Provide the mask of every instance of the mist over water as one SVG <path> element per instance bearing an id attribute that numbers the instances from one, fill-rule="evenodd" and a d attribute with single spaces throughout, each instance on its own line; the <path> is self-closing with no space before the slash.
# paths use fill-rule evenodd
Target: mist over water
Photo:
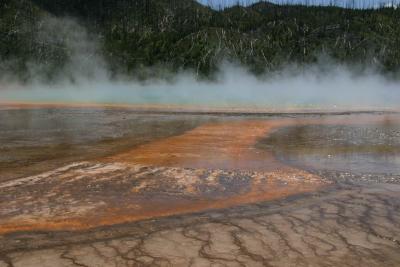
<path id="1" fill-rule="evenodd" d="M 88 34 L 85 28 L 69 18 L 60 19 L 50 18 L 43 22 L 42 32 L 38 34 L 43 42 L 63 42 L 69 49 L 69 58 L 60 75 L 50 83 L 44 80 L 42 67 L 31 63 L 28 68 L 32 78 L 27 82 L 16 79 L 14 73 L 1 73 L 0 78 L 0 102 L 92 103 L 101 104 L 178 105 L 212 108 L 255 108 L 259 109 L 312 108 L 340 109 L 369 108 L 398 108 L 400 101 L 400 81 L 389 80 L 372 70 L 356 71 L 354 67 L 339 65 L 324 57 L 316 64 L 308 66 L 289 65 L 279 72 L 256 76 L 238 64 L 221 62 L 216 78 L 212 81 L 199 79 L 194 71 L 184 71 L 175 74 L 167 79 L 157 78 L 141 81 L 128 77 L 112 78 L 99 49 L 100 45 Z"/>
<path id="2" fill-rule="evenodd" d="M 389 81 L 376 74 L 354 77 L 348 70 L 337 67 L 330 73 L 324 74 L 316 73 L 310 69 L 303 73 L 294 75 L 287 73 L 282 73 L 266 79 L 261 79 L 250 74 L 241 68 L 225 65 L 217 81 L 213 82 L 197 80 L 194 74 L 186 73 L 178 74 L 173 82 L 160 80 L 148 81 L 144 83 L 132 81 L 114 81 L 100 77 L 92 80 L 82 79 L 75 83 L 62 82 L 50 85 L 34 83 L 28 85 L 12 84 L 4 84 L 1 93 L 3 101 L 14 102 L 57 102 L 82 103 L 145 104 L 190 105 L 222 107 L 249 106 L 261 108 L 320 107 L 332 108 L 337 107 L 398 107 L 400 100 L 400 83 Z"/>

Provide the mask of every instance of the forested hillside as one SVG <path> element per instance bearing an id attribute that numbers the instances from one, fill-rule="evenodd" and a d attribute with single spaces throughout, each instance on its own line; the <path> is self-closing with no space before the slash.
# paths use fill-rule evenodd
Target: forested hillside
<path id="1" fill-rule="evenodd" d="M 247 7 L 236 6 L 222 11 L 215 11 L 192 0 L 0 0 L 0 50 L 2 73 L 17 73 L 20 77 L 27 79 L 36 74 L 29 70 L 32 65 L 40 66 L 39 72 L 50 79 L 58 75 L 72 54 L 70 33 L 85 29 L 85 38 L 97 46 L 84 50 L 102 57 L 110 72 L 114 74 L 134 75 L 147 67 L 166 67 L 171 71 L 182 69 L 191 69 L 201 76 L 210 78 L 223 60 L 232 60 L 247 66 L 255 73 L 260 73 L 277 70 L 290 63 L 301 65 L 315 62 L 321 56 L 331 58 L 338 62 L 373 67 L 387 74 L 396 74 L 400 66 L 400 9 L 388 8 L 373 10 L 357 10 L 334 7 L 310 7 L 291 5 L 276 5 L 264 2 Z M 69 21 L 69 31 L 65 30 L 63 22 L 55 28 L 54 21 L 58 19 Z"/>

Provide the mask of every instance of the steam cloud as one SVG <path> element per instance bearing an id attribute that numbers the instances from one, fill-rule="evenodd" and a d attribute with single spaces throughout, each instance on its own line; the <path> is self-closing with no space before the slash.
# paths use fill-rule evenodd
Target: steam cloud
<path id="1" fill-rule="evenodd" d="M 3 73 L 0 82 L 0 102 L 58 102 L 81 103 L 138 104 L 188 105 L 209 108 L 256 108 L 260 109 L 309 108 L 377 108 L 398 108 L 400 101 L 400 83 L 385 78 L 372 70 L 356 74 L 351 67 L 338 65 L 328 60 L 322 60 L 318 63 L 307 67 L 289 66 L 282 71 L 257 78 L 241 66 L 230 63 L 222 63 L 216 81 L 198 80 L 194 72 L 187 71 L 176 74 L 172 80 L 158 79 L 144 81 L 138 81 L 123 77 L 111 79 L 97 44 L 90 37 L 86 30 L 73 20 L 50 18 L 43 22 L 43 31 L 38 36 L 44 42 L 64 41 L 70 52 L 68 64 L 64 67 L 63 75 L 58 78 L 56 83 L 45 83 L 41 77 L 42 67 L 32 64 L 30 68 L 31 76 L 36 77 L 28 83 L 23 83 L 15 79 L 12 73 Z"/>

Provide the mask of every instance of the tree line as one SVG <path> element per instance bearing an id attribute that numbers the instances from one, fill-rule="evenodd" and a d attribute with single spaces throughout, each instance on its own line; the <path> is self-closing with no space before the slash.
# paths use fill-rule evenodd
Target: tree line
<path id="1" fill-rule="evenodd" d="M 99 44 L 101 52 L 107 62 L 111 73 L 117 74 L 136 75 L 148 67 L 163 66 L 172 71 L 187 69 L 194 70 L 200 77 L 212 77 L 222 60 L 232 60 L 246 66 L 256 74 L 280 70 L 288 64 L 304 65 L 317 62 L 322 55 L 344 64 L 353 64 L 361 67 L 372 66 L 383 73 L 397 77 L 400 64 L 400 10 L 394 7 L 371 9 L 351 9 L 332 6 L 310 6 L 262 2 L 245 7 L 238 5 L 221 10 L 215 10 L 190 0 L 2 0 L 0 12 L 0 58 L 5 66 L 28 78 L 27 64 L 34 62 L 41 65 L 50 78 L 54 76 L 68 58 L 68 46 L 61 41 L 44 43 L 37 37 L 44 17 L 72 17 L 89 32 L 91 37 Z"/>

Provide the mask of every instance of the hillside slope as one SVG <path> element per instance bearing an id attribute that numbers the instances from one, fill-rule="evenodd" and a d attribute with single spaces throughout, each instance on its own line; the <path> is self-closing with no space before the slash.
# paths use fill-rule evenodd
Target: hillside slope
<path id="1" fill-rule="evenodd" d="M 77 29 L 84 32 L 87 40 L 96 45 L 96 49 L 89 50 L 103 58 L 111 73 L 118 74 L 137 75 L 144 67 L 165 66 L 170 70 L 191 69 L 200 75 L 211 76 L 217 69 L 222 60 L 233 60 L 247 66 L 255 73 L 261 73 L 277 70 L 290 63 L 301 65 L 316 62 L 321 56 L 331 58 L 337 62 L 372 67 L 388 74 L 396 74 L 400 66 L 400 9 L 389 8 L 374 10 L 354 10 L 332 7 L 281 6 L 268 3 L 260 3 L 247 7 L 236 6 L 222 11 L 216 11 L 203 6 L 192 0 L 50 0 L 3 0 L 0 4 L 0 48 L 1 68 L 11 70 L 27 80 L 38 72 L 50 79 L 57 76 L 72 54 L 69 34 Z M 65 30 L 64 21 L 56 29 L 45 22 L 50 19 L 69 20 L 71 32 Z M 41 67 L 33 73 L 29 67 L 33 65 Z"/>

